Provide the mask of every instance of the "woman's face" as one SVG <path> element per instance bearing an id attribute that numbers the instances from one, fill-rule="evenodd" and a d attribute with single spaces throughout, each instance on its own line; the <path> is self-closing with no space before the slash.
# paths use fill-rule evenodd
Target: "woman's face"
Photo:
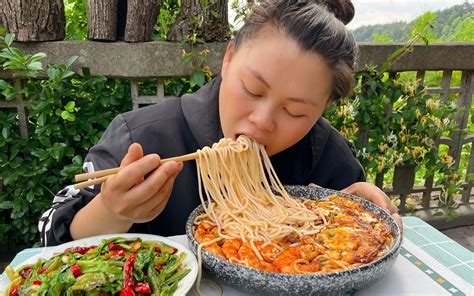
<path id="1" fill-rule="evenodd" d="M 329 99 L 333 83 L 332 73 L 330 69 L 318 54 L 300 49 L 296 42 L 274 29 L 268 27 L 261 30 L 257 37 L 245 42 L 235 52 L 232 43 L 228 46 L 224 59 L 222 69 L 222 81 L 219 97 L 219 109 L 221 125 L 225 137 L 235 139 L 242 133 L 264 145 L 269 156 L 274 155 L 294 145 L 306 135 L 321 115 Z"/>

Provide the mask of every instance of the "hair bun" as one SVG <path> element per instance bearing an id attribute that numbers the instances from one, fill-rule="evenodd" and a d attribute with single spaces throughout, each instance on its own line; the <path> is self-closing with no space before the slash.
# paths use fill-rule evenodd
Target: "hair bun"
<path id="1" fill-rule="evenodd" d="M 351 0 L 315 0 L 316 3 L 325 6 L 327 10 L 331 12 L 341 21 L 346 25 L 354 18 L 355 10 Z"/>

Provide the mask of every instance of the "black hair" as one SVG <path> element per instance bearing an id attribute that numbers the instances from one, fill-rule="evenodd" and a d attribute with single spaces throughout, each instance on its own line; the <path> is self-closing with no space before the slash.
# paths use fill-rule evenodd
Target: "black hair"
<path id="1" fill-rule="evenodd" d="M 350 0 L 268 0 L 255 7 L 253 12 L 248 18 L 234 40 L 234 49 L 238 50 L 239 46 L 246 41 L 256 37 L 265 26 L 272 25 L 281 32 L 296 41 L 301 48 L 319 54 L 333 71 L 334 84 L 330 99 L 335 100 L 345 97 L 351 93 L 353 85 L 353 78 L 352 73 L 358 50 L 353 34 L 344 26 L 354 18 L 354 8 Z"/>

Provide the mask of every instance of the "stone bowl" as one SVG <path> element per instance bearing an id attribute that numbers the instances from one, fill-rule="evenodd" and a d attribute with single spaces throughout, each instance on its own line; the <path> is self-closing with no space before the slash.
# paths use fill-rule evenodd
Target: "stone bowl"
<path id="1" fill-rule="evenodd" d="M 286 295 L 329 295 L 352 294 L 357 291 L 372 284 L 385 275 L 395 262 L 400 250 L 402 238 L 400 228 L 387 212 L 376 205 L 360 197 L 328 189 L 303 186 L 285 186 L 289 194 L 296 197 L 302 197 L 312 199 L 321 199 L 335 193 L 347 196 L 360 202 L 365 209 L 375 213 L 384 221 L 388 223 L 393 235 L 393 242 L 387 254 L 368 264 L 349 270 L 329 273 L 309 274 L 285 274 L 258 270 L 238 264 L 234 264 L 218 257 L 202 248 L 202 265 L 205 270 L 224 284 L 247 293 L 267 295 L 281 294 Z M 189 216 L 186 226 L 186 233 L 191 249 L 197 257 L 198 243 L 194 237 L 193 222 L 196 216 L 203 212 L 202 206 L 198 206 Z"/>

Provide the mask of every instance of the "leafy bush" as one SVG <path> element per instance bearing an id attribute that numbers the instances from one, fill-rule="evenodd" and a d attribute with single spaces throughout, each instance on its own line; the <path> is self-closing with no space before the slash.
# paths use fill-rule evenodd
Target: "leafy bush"
<path id="1" fill-rule="evenodd" d="M 353 96 L 330 107 L 325 114 L 336 128 L 346 137 L 352 140 L 355 144 L 359 159 L 369 175 L 374 176 L 379 173 L 386 173 L 398 166 L 410 166 L 417 169 L 424 168 L 424 179 L 438 173 L 435 184 L 443 186 L 443 197 L 440 202 L 453 206 L 448 197 L 458 192 L 461 186 L 460 174 L 453 170 L 453 158 L 445 151 L 440 151 L 435 145 L 435 139 L 441 135 L 448 136 L 457 129 L 454 118 L 456 106 L 454 98 L 444 104 L 440 103 L 438 99 L 426 93 L 424 86 L 416 84 L 409 84 L 399 79 L 399 74 L 393 77 L 380 72 L 373 67 L 355 74 L 357 85 Z"/>
<path id="2" fill-rule="evenodd" d="M 4 68 L 16 70 L 31 77 L 46 75 L 45 80 L 29 79 L 24 81 L 20 89 L 15 88 L 11 81 L 0 80 L 0 90 L 6 100 L 13 100 L 18 93 L 32 104 L 27 116 L 28 121 L 29 139 L 23 139 L 20 135 L 19 121 L 16 114 L 16 110 L 0 109 L 0 119 L 2 123 L 2 133 L 0 137 L 0 174 L 3 178 L 3 188 L 0 192 L 0 240 L 5 241 L 7 237 L 10 243 L 25 242 L 33 242 L 38 240 L 38 231 L 36 227 L 39 217 L 43 211 L 50 207 L 53 195 L 66 184 L 71 183 L 71 177 L 81 170 L 83 157 L 91 146 L 95 144 L 109 123 L 117 114 L 131 109 L 131 100 L 128 80 L 110 79 L 103 76 L 92 77 L 86 68 L 81 76 L 69 70 L 75 58 L 71 58 L 66 65 L 48 65 L 46 71 L 42 70 L 41 58 L 45 55 L 27 56 L 17 49 L 11 47 L 12 35 L 6 35 L 4 47 L 0 53 L 0 60 Z"/>

